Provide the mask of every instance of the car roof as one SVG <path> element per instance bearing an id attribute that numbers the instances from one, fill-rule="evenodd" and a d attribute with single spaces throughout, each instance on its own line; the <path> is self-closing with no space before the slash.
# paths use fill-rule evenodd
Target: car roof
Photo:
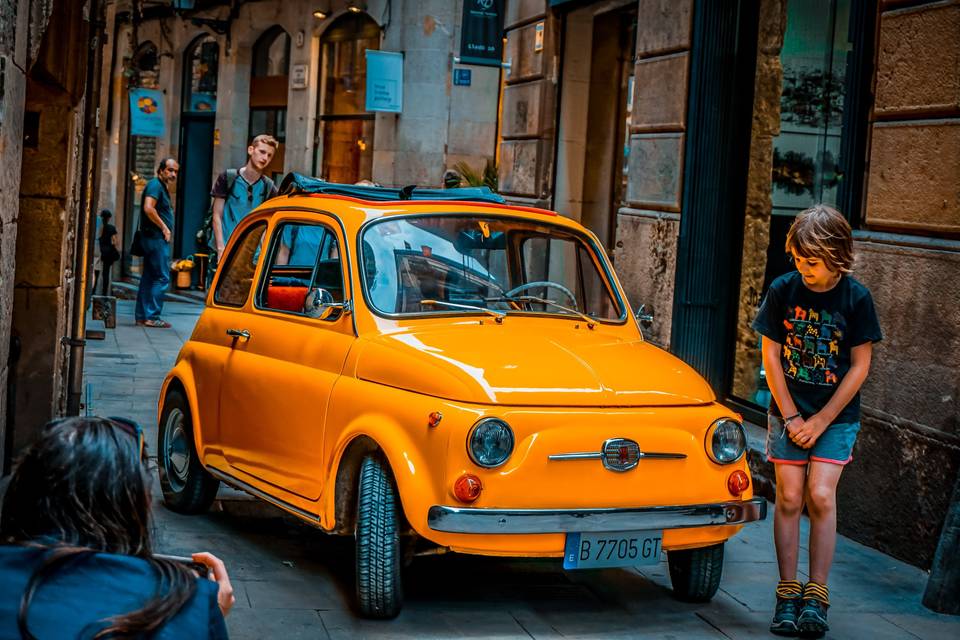
<path id="1" fill-rule="evenodd" d="M 447 214 L 468 213 L 502 215 L 540 220 L 582 230 L 578 223 L 547 209 L 507 204 L 502 197 L 485 188 L 440 190 L 436 189 L 411 189 L 418 197 L 407 199 L 395 199 L 403 189 L 325 183 L 315 179 L 305 179 L 297 174 L 289 174 L 283 181 L 280 195 L 266 201 L 247 218 L 263 220 L 278 211 L 293 210 L 335 214 L 346 226 L 356 229 L 365 222 L 376 218 L 418 214 Z M 307 180 L 324 187 L 314 189 L 302 188 L 297 184 L 311 186 Z M 464 196 L 449 200 L 449 196 Z M 393 195 L 394 199 L 382 199 Z M 443 199 L 431 199 L 440 195 Z"/>

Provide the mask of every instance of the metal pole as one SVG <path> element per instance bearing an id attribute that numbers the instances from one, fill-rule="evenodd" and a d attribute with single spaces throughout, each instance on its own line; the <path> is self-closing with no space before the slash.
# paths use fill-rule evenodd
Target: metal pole
<path id="1" fill-rule="evenodd" d="M 79 415 L 82 396 L 83 363 L 85 340 L 85 321 L 94 237 L 94 205 L 96 197 L 97 180 L 100 85 L 104 28 L 103 5 L 102 0 L 91 0 L 90 27 L 86 64 L 86 84 L 84 94 L 84 105 L 85 115 L 82 139 L 81 180 L 79 201 L 81 209 L 78 217 L 74 261 L 73 315 L 70 335 L 67 341 L 70 347 L 68 376 L 67 415 Z"/>

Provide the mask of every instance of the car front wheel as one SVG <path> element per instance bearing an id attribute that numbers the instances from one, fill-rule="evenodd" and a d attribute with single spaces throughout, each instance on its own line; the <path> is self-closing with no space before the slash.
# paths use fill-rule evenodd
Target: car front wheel
<path id="1" fill-rule="evenodd" d="M 171 390 L 166 397 L 161 415 L 158 443 L 158 465 L 161 488 L 166 506 L 177 513 L 196 514 L 206 511 L 215 499 L 220 482 L 208 473 L 200 463 L 194 444 L 192 417 L 189 405 L 180 390 Z"/>
<path id="2" fill-rule="evenodd" d="M 399 532 L 399 510 L 391 476 L 382 457 L 370 454 L 362 460 L 359 476 L 358 499 L 355 536 L 356 542 L 356 587 L 359 612 L 364 617 L 380 619 L 394 618 L 399 613 L 402 603 L 401 564 L 401 552 Z"/>
<path id="3" fill-rule="evenodd" d="M 719 587 L 723 568 L 724 542 L 708 547 L 671 551 L 667 552 L 669 569 L 674 595 L 677 599 L 687 602 L 706 602 L 712 599 Z"/>

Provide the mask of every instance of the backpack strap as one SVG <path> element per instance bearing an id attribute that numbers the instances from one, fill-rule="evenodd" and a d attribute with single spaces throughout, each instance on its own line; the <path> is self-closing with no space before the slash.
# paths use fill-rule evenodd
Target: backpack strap
<path id="1" fill-rule="evenodd" d="M 274 189 L 275 188 L 275 184 L 273 180 L 264 174 L 262 174 L 261 178 L 264 184 L 264 190 L 262 195 L 261 203 L 267 200 Z"/>
<path id="2" fill-rule="evenodd" d="M 225 173 L 226 175 L 226 193 L 228 197 L 232 195 L 232 191 L 235 184 L 238 178 L 239 174 L 239 169 L 227 169 Z"/>

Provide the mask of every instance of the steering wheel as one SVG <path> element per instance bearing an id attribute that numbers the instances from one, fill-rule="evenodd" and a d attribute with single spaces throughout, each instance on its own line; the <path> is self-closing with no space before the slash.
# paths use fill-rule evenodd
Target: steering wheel
<path id="1" fill-rule="evenodd" d="M 504 293 L 504 297 L 511 297 L 524 290 L 531 288 L 554 288 L 560 291 L 572 301 L 574 309 L 580 311 L 578 302 L 574 294 L 567 288 L 563 285 L 552 281 L 534 281 L 532 282 L 524 283 Z"/>

